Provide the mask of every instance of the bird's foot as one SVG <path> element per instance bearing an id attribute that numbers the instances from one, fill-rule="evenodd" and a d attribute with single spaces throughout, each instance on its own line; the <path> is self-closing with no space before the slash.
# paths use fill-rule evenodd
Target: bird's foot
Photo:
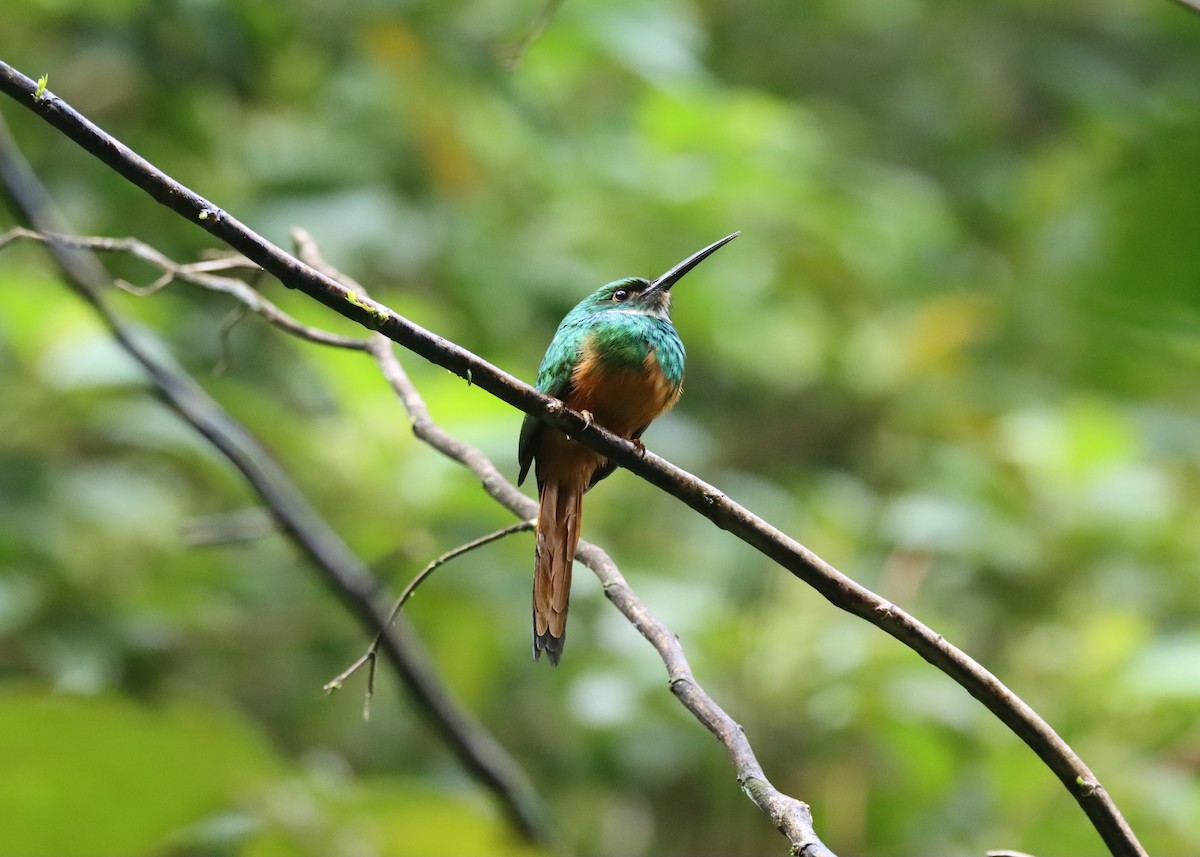
<path id="1" fill-rule="evenodd" d="M 594 421 L 594 416 L 589 410 L 581 410 L 580 413 L 583 417 L 585 422 L 584 427 L 585 430 L 593 425 Z"/>
<path id="2" fill-rule="evenodd" d="M 644 443 L 639 438 L 635 438 L 630 441 L 635 447 L 641 457 L 645 457 L 647 449 Z"/>

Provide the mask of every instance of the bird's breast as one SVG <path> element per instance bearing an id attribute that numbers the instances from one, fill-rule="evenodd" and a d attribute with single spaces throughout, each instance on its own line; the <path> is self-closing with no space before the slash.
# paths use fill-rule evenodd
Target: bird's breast
<path id="1" fill-rule="evenodd" d="M 585 344 L 582 356 L 572 375 L 572 390 L 565 403 L 573 409 L 590 412 L 598 423 L 617 434 L 628 438 L 668 410 L 676 403 L 682 391 L 681 376 L 674 380 L 664 371 L 655 348 L 647 346 L 640 365 L 606 360 L 602 351 L 589 341 Z"/>

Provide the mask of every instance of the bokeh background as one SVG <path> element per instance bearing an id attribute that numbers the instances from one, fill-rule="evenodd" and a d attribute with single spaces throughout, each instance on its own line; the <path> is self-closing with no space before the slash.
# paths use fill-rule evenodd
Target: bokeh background
<path id="1" fill-rule="evenodd" d="M 729 231 L 744 233 L 677 288 L 675 319 L 690 352 L 683 403 L 647 433 L 647 445 L 723 489 L 978 658 L 1043 714 L 1091 766 L 1154 854 L 1200 853 L 1200 16 L 1169 0 L 958 3 L 929 0 L 621 0 L 401 1 L 23 0 L 0 11 L 2 55 L 158 165 L 278 243 L 298 224 L 381 301 L 528 380 L 564 311 L 600 282 L 654 273 Z M 282 537 L 197 545 L 195 533 L 255 519 L 255 499 L 225 463 L 165 408 L 33 247 L 0 256 L 0 854 L 428 855 L 546 853 L 521 843 L 384 672 L 369 724 L 360 719 L 362 680 L 327 698 L 320 686 L 363 650 L 365 636 Z M 744 726 L 775 785 L 812 803 L 820 833 L 842 855 L 975 854 L 997 846 L 1055 855 L 1095 855 L 1103 846 L 1067 792 L 1012 735 L 958 687 L 879 631 L 837 611 L 757 554 L 627 473 L 617 473 L 588 497 L 584 534 L 609 549 L 641 596 L 681 637 L 698 677 Z M 562 851 L 622 855 L 784 853 L 786 843 L 740 792 L 724 752 L 669 694 L 660 661 L 580 571 L 565 662 L 557 671 L 529 661 L 530 539 L 524 535 L 452 564 L 427 583 L 409 612 L 450 685 L 522 764 L 547 804 Z M 296 342 L 250 317 L 220 343 L 230 300 L 176 285 L 150 298 L 113 295 L 117 309 L 146 327 L 279 457 L 334 526 L 395 591 L 432 556 L 510 522 L 469 476 L 412 439 L 405 416 L 369 360 Z M 184 261 L 215 247 L 209 235 L 160 208 L 15 104 L 0 106 L 26 153 L 80 233 L 139 237 Z M 520 414 L 440 370 L 406 359 L 436 418 L 513 473 Z M 352 333 L 329 312 L 269 281 L 262 289 L 304 320 Z M 118 273 L 144 284 L 154 273 L 118 260 Z"/>

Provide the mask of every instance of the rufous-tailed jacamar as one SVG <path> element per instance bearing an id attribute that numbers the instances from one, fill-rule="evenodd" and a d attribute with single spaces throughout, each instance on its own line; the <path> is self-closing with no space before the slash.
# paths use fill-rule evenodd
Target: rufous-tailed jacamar
<path id="1" fill-rule="evenodd" d="M 683 387 L 685 348 L 669 317 L 671 287 L 700 262 L 739 234 L 735 232 L 686 258 L 657 279 L 627 278 L 608 283 L 580 302 L 563 319 L 541 363 L 535 387 L 612 432 L 637 443 L 649 424 L 676 404 Z M 526 416 L 519 436 L 520 485 L 534 460 L 540 501 L 533 589 L 533 652 L 536 660 L 544 650 L 552 664 L 557 665 L 563 650 L 573 561 L 579 539 L 582 496 L 589 488 L 614 471 L 616 464 L 530 415 Z"/>

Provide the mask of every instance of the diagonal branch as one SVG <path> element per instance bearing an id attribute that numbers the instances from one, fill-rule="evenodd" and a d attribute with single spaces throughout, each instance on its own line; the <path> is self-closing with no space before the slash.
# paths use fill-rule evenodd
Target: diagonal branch
<path id="1" fill-rule="evenodd" d="M 812 587 L 833 605 L 868 621 L 917 652 L 924 659 L 951 677 L 1002 721 L 1041 758 L 1077 801 L 1113 855 L 1142 855 L 1146 853 L 1105 788 L 1062 738 L 1034 711 L 985 668 L 914 617 L 846 576 L 795 540 L 724 495 L 721 491 L 652 453 L 642 454 L 637 448 L 468 351 L 308 267 L 203 198 L 166 175 L 34 81 L 0 61 L 0 89 L 164 205 L 188 218 L 292 287 L 297 288 L 346 317 L 380 333 L 422 357 L 453 372 L 509 404 L 543 420 L 681 500 L 722 529 L 726 529 Z"/>
<path id="2" fill-rule="evenodd" d="M 288 476 L 253 436 L 215 401 L 185 371 L 165 357 L 108 307 L 101 293 L 110 278 L 94 256 L 50 239 L 46 243 L 69 287 L 91 307 L 121 347 L 141 366 L 163 400 L 234 465 L 261 497 L 280 528 L 306 556 L 365 629 L 380 634 L 385 655 L 423 713 L 467 769 L 494 794 L 515 827 L 530 840 L 545 844 L 548 839 L 541 803 L 519 766 L 484 728 L 456 702 L 444 686 L 415 634 L 406 623 L 390 627 L 386 615 L 375 604 L 376 583 L 367 568 L 311 506 Z M 52 226 L 54 214 L 47 194 L 19 153 L 4 124 L 0 120 L 0 180 L 20 215 L 38 230 Z M 239 290 L 232 293 L 244 299 L 249 296 Z"/>

